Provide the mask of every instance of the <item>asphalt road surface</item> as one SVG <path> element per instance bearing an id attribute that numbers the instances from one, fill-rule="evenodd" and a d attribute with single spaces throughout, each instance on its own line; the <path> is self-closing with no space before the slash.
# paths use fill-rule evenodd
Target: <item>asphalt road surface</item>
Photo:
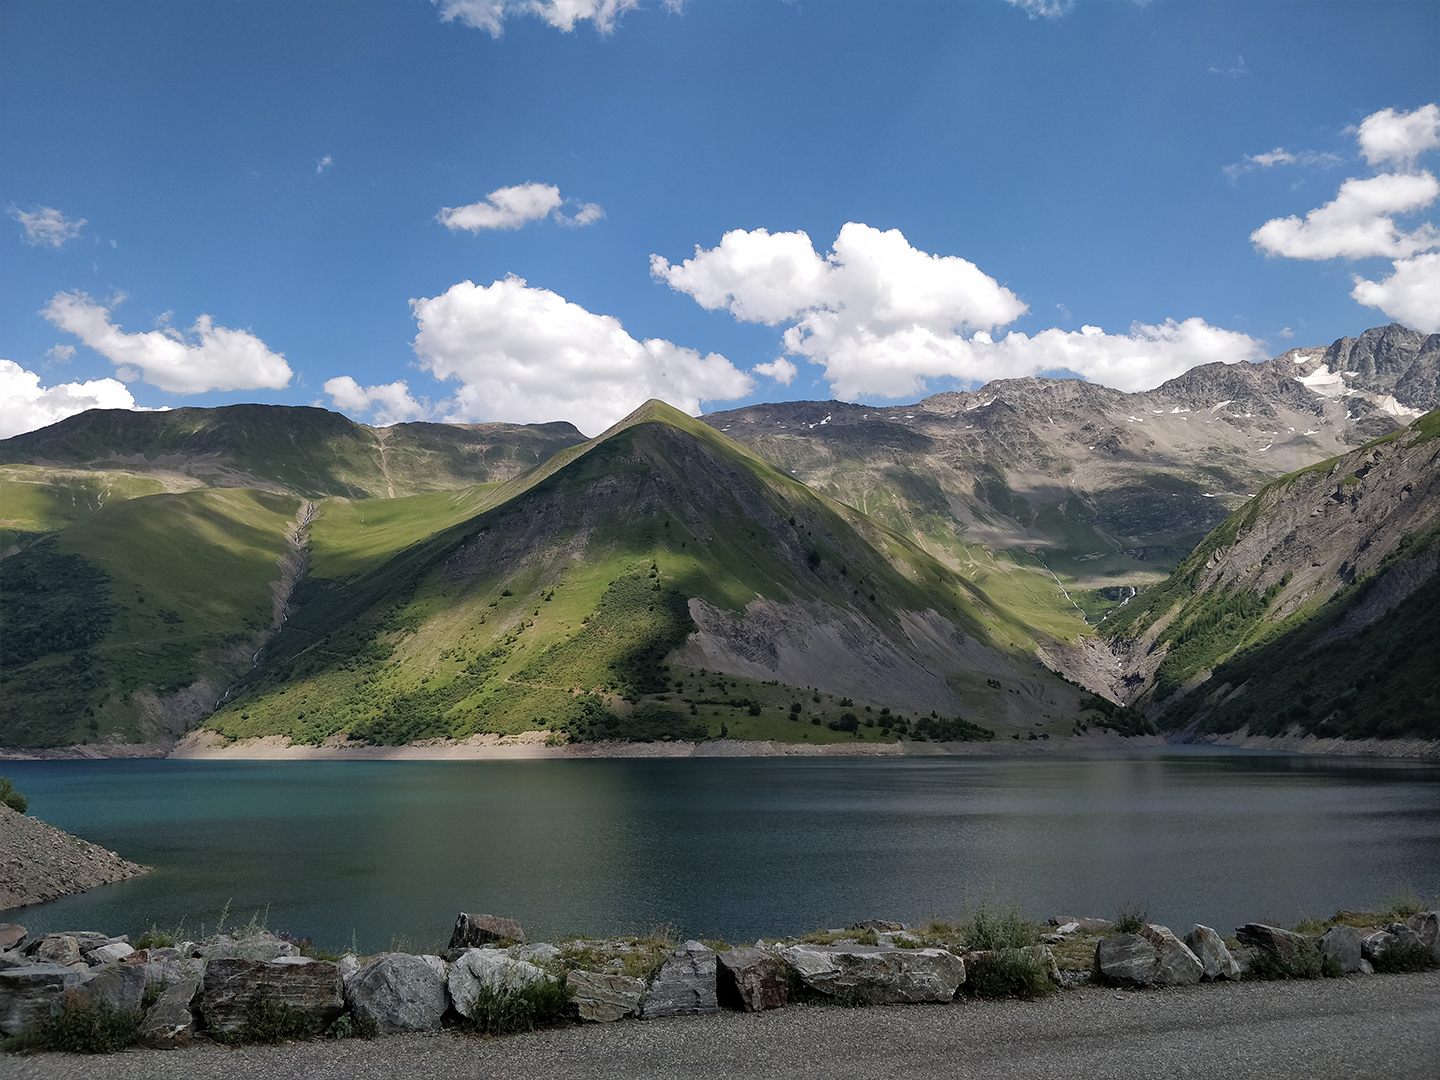
<path id="1" fill-rule="evenodd" d="M 1122 1080 L 1126 1078 L 1302 1078 L 1306 1080 L 1440 1078 L 1440 976 L 1431 974 L 1335 980 L 1202 986 L 1140 993 L 1085 988 L 1034 1003 L 962 1001 L 952 1006 L 845 1008 L 804 1006 L 762 1014 L 737 1014 L 573 1027 L 495 1039 L 474 1039 L 452 1033 L 230 1049 L 207 1045 L 171 1052 L 136 1050 L 106 1057 L 0 1055 L 0 1076 L 8 1080 L 287 1080 L 298 1077 L 326 1080 L 601 1078 L 605 1080 L 709 1080 L 715 1078 L 874 1080 L 891 1077 Z"/>

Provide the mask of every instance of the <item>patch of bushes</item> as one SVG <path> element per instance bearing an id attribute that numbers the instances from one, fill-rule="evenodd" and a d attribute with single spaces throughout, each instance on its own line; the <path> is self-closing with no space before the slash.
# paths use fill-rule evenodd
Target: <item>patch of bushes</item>
<path id="1" fill-rule="evenodd" d="M 1124 736 L 1156 734 L 1159 729 L 1138 710 L 1117 704 L 1097 695 L 1089 694 L 1081 698 L 1080 705 L 1081 711 L 1092 710 L 1100 714 L 1100 718 L 1094 721 L 1095 725 L 1103 729 L 1111 729 Z"/>
<path id="2" fill-rule="evenodd" d="M 19 813 L 24 814 L 28 809 L 28 799 L 14 790 L 12 781 L 8 778 L 0 777 L 0 803 Z"/>
<path id="3" fill-rule="evenodd" d="M 217 1041 L 233 1044 L 246 1043 L 274 1044 L 308 1038 L 320 1033 L 320 1028 L 312 1014 L 273 999 L 266 988 L 262 986 L 247 1006 L 245 1023 L 238 1033 L 231 1035 L 216 1034 Z"/>
<path id="4" fill-rule="evenodd" d="M 358 1038 L 368 1040 L 378 1037 L 379 1033 L 378 1025 L 372 1017 L 357 1018 L 351 1012 L 346 1012 L 336 1019 L 324 1033 L 326 1038 L 341 1039 Z"/>
<path id="5" fill-rule="evenodd" d="M 1148 911 L 1142 906 L 1138 904 L 1130 904 L 1120 910 L 1115 921 L 1115 929 L 1117 933 L 1126 934 L 1139 934 L 1149 922 Z"/>
<path id="6" fill-rule="evenodd" d="M 472 1033 L 485 1036 L 495 1036 L 534 1030 L 539 1026 L 554 1024 L 564 1018 L 571 995 L 565 983 L 557 980 L 543 979 L 522 987 L 480 985 L 470 1008 L 470 1019 L 462 1026 Z"/>
<path id="7" fill-rule="evenodd" d="M 1017 949 L 1006 949 L 978 957 L 969 965 L 965 985 L 966 991 L 973 996 L 988 998 L 1011 998 L 1032 999 L 1044 996 L 1056 990 L 1042 961 L 1034 955 Z"/>
<path id="8" fill-rule="evenodd" d="M 106 1003 L 90 1003 L 73 994 L 68 996 L 60 1013 L 32 1031 L 0 1041 L 0 1051 L 30 1053 L 53 1051 L 83 1054 L 108 1054 L 128 1048 L 138 1042 L 141 1018 L 139 1014 L 118 1011 Z"/>
<path id="9" fill-rule="evenodd" d="M 1298 947 L 1293 955 L 1287 958 L 1282 958 L 1266 950 L 1256 950 L 1242 977 L 1246 980 L 1257 981 L 1268 981 L 1288 979 L 1339 978 L 1345 973 L 1339 961 L 1325 956 L 1317 941 L 1306 941 Z"/>
<path id="10" fill-rule="evenodd" d="M 982 901 L 968 920 L 959 927 L 959 936 L 965 948 L 971 951 L 999 951 L 1020 949 L 1036 944 L 1038 940 L 1038 932 L 1035 926 L 1023 918 L 1016 904 L 999 905 L 989 901 Z"/>
<path id="11" fill-rule="evenodd" d="M 922 717 L 915 722 L 914 731 L 917 738 L 922 736 L 935 741 L 992 741 L 995 737 L 995 732 L 957 716 L 953 719 L 940 717 Z"/>
<path id="12" fill-rule="evenodd" d="M 1427 971 L 1440 967 L 1440 961 L 1436 958 L 1432 949 L 1422 943 L 1410 943 L 1393 942 L 1372 962 L 1377 973 L 1411 973 Z"/>

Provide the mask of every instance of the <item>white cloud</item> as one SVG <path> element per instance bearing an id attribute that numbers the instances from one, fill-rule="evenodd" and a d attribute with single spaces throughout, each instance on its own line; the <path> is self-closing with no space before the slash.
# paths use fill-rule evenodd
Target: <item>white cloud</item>
<path id="1" fill-rule="evenodd" d="M 376 426 L 387 426 L 405 421 L 430 418 L 431 412 L 428 400 L 418 402 L 411 396 L 406 380 L 398 380 L 392 383 L 362 387 L 349 375 L 327 380 L 323 385 L 324 392 L 330 395 L 335 408 L 350 413 L 373 413 Z"/>
<path id="2" fill-rule="evenodd" d="M 1262 167 L 1270 167 L 1277 164 L 1293 164 L 1296 160 L 1295 156 L 1281 148 L 1277 148 L 1269 152 L 1248 157 L 1248 160 Z"/>
<path id="3" fill-rule="evenodd" d="M 502 36 L 504 19 L 519 15 L 536 16 L 563 32 L 572 32 L 577 22 L 592 21 L 600 34 L 608 34 L 614 30 L 616 21 L 622 14 L 639 6 L 638 0 L 431 0 L 440 7 L 440 17 L 444 22 L 459 21 L 465 25 L 488 32 L 496 39 Z"/>
<path id="4" fill-rule="evenodd" d="M 1243 56 L 1237 54 L 1237 59 L 1233 64 L 1226 61 L 1222 62 L 1212 61 L 1208 69 L 1208 73 L 1231 78 L 1237 78 L 1249 72 Z"/>
<path id="5" fill-rule="evenodd" d="M 322 158 L 317 160 L 316 169 L 315 171 L 316 175 L 320 175 L 333 165 L 333 160 L 332 156 L 327 154 Z"/>
<path id="6" fill-rule="evenodd" d="M 1284 339 L 1289 339 L 1295 336 L 1292 327 L 1286 326 L 1277 332 L 1277 336 Z"/>
<path id="7" fill-rule="evenodd" d="M 1417 174 L 1388 173 L 1365 179 L 1347 178 L 1334 200 L 1308 213 L 1303 221 L 1298 216 L 1272 219 L 1251 234 L 1250 239 L 1264 254 L 1306 260 L 1323 260 L 1338 257 L 1356 259 L 1377 256 L 1402 258 L 1434 246 L 1440 241 L 1440 233 L 1428 222 L 1409 234 L 1399 229 L 1391 215 L 1409 213 L 1429 205 L 1440 195 L 1440 184 L 1428 171 Z"/>
<path id="8" fill-rule="evenodd" d="M 26 242 L 33 246 L 48 245 L 58 249 L 71 239 L 79 235 L 81 227 L 87 223 L 86 219 L 69 220 L 59 211 L 50 207 L 41 207 L 33 212 L 25 212 L 11 205 L 10 215 L 21 224 Z"/>
<path id="9" fill-rule="evenodd" d="M 1363 305 L 1379 309 L 1392 318 L 1424 333 L 1440 333 L 1440 254 L 1432 252 L 1393 262 L 1393 272 L 1389 277 L 1377 282 L 1354 275 L 1351 297 Z"/>
<path id="10" fill-rule="evenodd" d="M 173 393 L 190 394 L 216 390 L 247 390 L 286 387 L 293 374 L 283 355 L 270 351 L 260 339 L 247 331 L 214 326 L 211 316 L 202 314 L 186 335 L 169 326 L 143 333 L 125 333 L 111 322 L 111 310 L 118 300 L 106 307 L 79 291 L 56 294 L 41 314 L 59 328 L 78 337 L 81 342 L 118 366 L 117 376 L 126 381 L 138 379 Z"/>
<path id="11" fill-rule="evenodd" d="M 652 254 L 652 275 L 711 310 L 726 309 L 739 320 L 774 325 L 789 323 L 783 334 L 785 353 L 822 365 L 836 397 L 897 397 L 925 393 L 928 379 L 949 377 L 976 382 L 1066 369 L 1123 389 L 1146 389 L 1198 363 L 1262 357 L 1261 344 L 1245 335 L 1214 328 L 1197 318 L 1157 325 L 1134 324 L 1126 336 L 1107 335 L 1093 326 L 1071 334 L 1054 328 L 1033 336 L 1013 332 L 997 343 L 990 332 L 1024 315 L 1029 308 L 1016 295 L 964 259 L 919 252 L 896 230 L 885 232 L 852 221 L 842 228 L 831 252 L 822 258 L 804 232 L 731 231 L 717 245 L 677 265 Z M 753 370 L 776 377 L 765 364 Z"/>
<path id="12" fill-rule="evenodd" d="M 798 374 L 798 368 L 790 361 L 782 357 L 773 361 L 755 365 L 751 370 L 756 373 L 773 379 L 780 384 L 788 386 Z"/>
<path id="13" fill-rule="evenodd" d="M 1282 165 L 1300 165 L 1306 167 L 1330 168 L 1340 164 L 1343 160 L 1340 155 L 1329 152 L 1302 151 L 1291 153 L 1280 146 L 1273 150 L 1262 154 L 1245 156 L 1240 162 L 1225 166 L 1221 169 L 1233 184 L 1241 176 L 1258 168 L 1270 168 Z"/>
<path id="14" fill-rule="evenodd" d="M 517 422 L 568 420 L 588 434 L 596 434 L 650 398 L 659 398 L 695 416 L 703 401 L 730 400 L 748 394 L 756 383 L 719 354 L 705 355 L 661 339 L 635 340 L 614 317 L 595 314 L 551 291 L 528 286 L 525 280 L 512 275 L 485 288 L 464 280 L 439 296 L 410 301 L 418 329 L 413 345 L 420 367 L 441 380 L 455 379 L 462 383 L 452 399 L 434 408 L 448 421 L 503 420 Z"/>
<path id="15" fill-rule="evenodd" d="M 1049 19 L 1057 19 L 1069 13 L 1074 8 L 1074 0 L 1006 0 L 1013 6 L 1025 11 L 1031 20 L 1041 17 Z"/>
<path id="16" fill-rule="evenodd" d="M 75 354 L 76 350 L 74 346 L 66 344 L 56 344 L 47 351 L 47 355 L 55 362 L 63 364 L 68 363 L 72 360 Z"/>
<path id="17" fill-rule="evenodd" d="M 1361 150 L 1368 163 L 1374 166 L 1390 162 L 1406 167 L 1423 152 L 1440 146 L 1440 106 L 1432 103 L 1408 113 L 1400 113 L 1391 107 L 1366 117 L 1356 131 Z"/>
<path id="18" fill-rule="evenodd" d="M 120 381 L 108 378 L 80 383 L 74 382 L 41 388 L 39 376 L 8 360 L 0 359 L 0 438 L 6 438 L 52 424 L 68 416 L 94 408 L 119 409 L 135 409 L 134 397 Z"/>
<path id="19" fill-rule="evenodd" d="M 492 230 L 519 229 L 527 223 L 551 216 L 561 224 L 573 227 L 586 226 L 605 216 L 603 209 L 596 203 L 581 203 L 573 216 L 566 216 L 560 208 L 569 200 L 563 199 L 557 186 L 531 183 L 498 189 L 488 194 L 483 201 L 456 208 L 444 207 L 436 219 L 452 231 L 467 230 L 475 233 L 483 229 Z"/>

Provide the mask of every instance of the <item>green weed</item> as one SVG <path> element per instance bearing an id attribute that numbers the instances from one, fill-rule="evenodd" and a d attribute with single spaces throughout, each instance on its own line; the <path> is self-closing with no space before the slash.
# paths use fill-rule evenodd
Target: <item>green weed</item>
<path id="1" fill-rule="evenodd" d="M 493 987 L 482 984 L 470 1004 L 470 1016 L 463 1027 L 472 1033 L 484 1036 L 495 1036 L 527 1031 L 559 1022 L 565 1015 L 571 994 L 563 981 L 543 979 L 522 987 Z"/>
<path id="2" fill-rule="evenodd" d="M 61 1012 L 32 1031 L 0 1041 L 0 1050 L 23 1053 L 54 1051 L 83 1054 L 107 1054 L 128 1048 L 138 1042 L 141 1018 L 139 1014 L 120 1012 L 105 1003 L 92 1004 L 71 993 L 67 998 Z"/>

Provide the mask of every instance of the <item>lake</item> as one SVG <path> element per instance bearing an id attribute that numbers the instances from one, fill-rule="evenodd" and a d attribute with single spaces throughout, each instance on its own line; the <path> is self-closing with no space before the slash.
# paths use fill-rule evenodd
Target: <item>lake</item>
<path id="1" fill-rule="evenodd" d="M 1440 891 L 1440 767 L 1191 747 L 1039 758 L 568 760 L 492 762 L 230 762 L 149 760 L 0 763 L 31 802 L 32 814 L 157 869 L 148 876 L 4 915 L 36 931 L 87 928 L 134 934 L 152 925 L 212 930 L 228 902 L 228 925 L 252 919 L 330 948 L 443 947 L 457 911 L 482 911 L 519 917 L 533 940 L 566 933 L 642 933 L 667 922 L 686 935 L 741 941 L 878 917 L 917 922 L 931 915 L 952 917 L 983 898 L 1018 901 L 1028 916 L 1114 915 L 1122 905 L 1142 904 L 1154 919 L 1183 931 L 1198 920 L 1223 931 L 1260 917 L 1285 922 L 1383 902 L 1406 891 L 1433 899 Z"/>

